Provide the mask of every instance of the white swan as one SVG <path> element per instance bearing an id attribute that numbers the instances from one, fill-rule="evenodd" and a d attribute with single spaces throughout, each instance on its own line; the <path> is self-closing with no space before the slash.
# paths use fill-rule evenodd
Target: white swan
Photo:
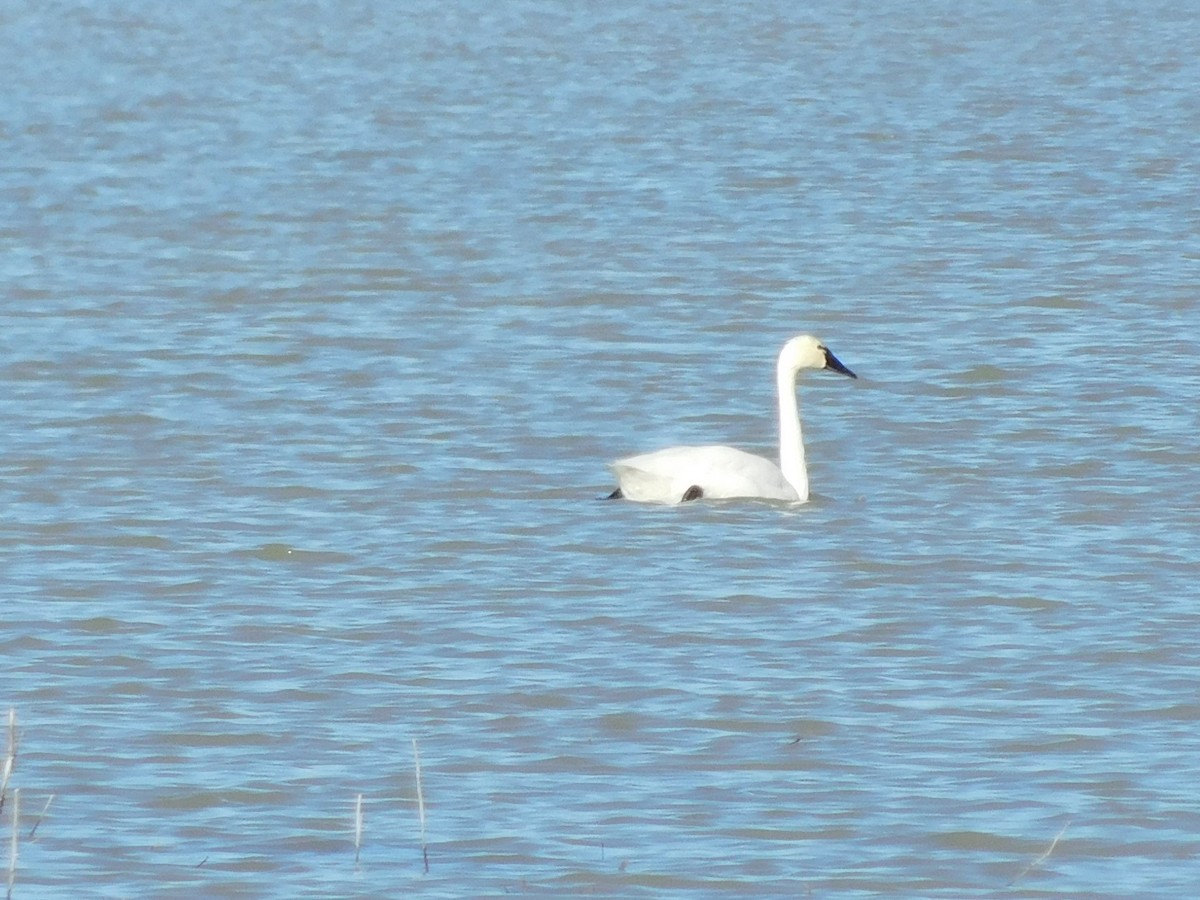
<path id="1" fill-rule="evenodd" d="M 778 467 L 767 459 L 727 446 L 682 446 L 617 460 L 611 466 L 620 486 L 610 495 L 610 499 L 624 498 L 634 501 L 674 504 L 703 497 L 712 499 L 755 498 L 802 502 L 809 498 L 809 485 L 796 396 L 797 374 L 804 369 L 830 369 L 853 378 L 858 377 L 837 359 L 817 338 L 801 334 L 789 340 L 781 350 L 776 367 L 780 434 L 780 463 Z"/>

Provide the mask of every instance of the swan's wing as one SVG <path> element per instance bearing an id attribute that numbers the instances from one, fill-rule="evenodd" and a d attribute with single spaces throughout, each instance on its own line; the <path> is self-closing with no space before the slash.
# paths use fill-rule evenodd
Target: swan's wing
<path id="1" fill-rule="evenodd" d="M 776 465 L 764 458 L 728 446 L 703 446 L 699 447 L 676 447 L 619 460 L 612 465 L 623 495 L 631 500 L 672 504 L 680 502 L 690 487 L 698 486 L 706 499 L 745 498 L 749 497 L 795 501 L 799 497 Z"/>

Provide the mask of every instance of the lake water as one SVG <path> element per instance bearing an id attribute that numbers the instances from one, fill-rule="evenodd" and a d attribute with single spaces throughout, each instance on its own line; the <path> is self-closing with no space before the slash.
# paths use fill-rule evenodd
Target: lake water
<path id="1" fill-rule="evenodd" d="M 0 827 L 7 842 L 16 786 L 21 820 L 14 897 L 610 896 L 615 897 L 1186 897 L 1200 884 L 1200 302 L 1200 13 L 1166 2 L 659 2 L 95 2 L 2 6 L 0 416 L 4 422 L 0 708 L 16 710 L 20 748 Z M 794 332 L 815 332 L 861 379 L 811 374 L 800 387 L 814 497 L 807 505 L 699 502 L 671 508 L 607 501 L 610 459 L 677 443 L 726 443 L 774 454 L 773 355 Z M 419 745 L 428 872 L 424 864 L 412 741 Z M 364 831 L 356 863 L 354 803 L 361 794 Z"/>

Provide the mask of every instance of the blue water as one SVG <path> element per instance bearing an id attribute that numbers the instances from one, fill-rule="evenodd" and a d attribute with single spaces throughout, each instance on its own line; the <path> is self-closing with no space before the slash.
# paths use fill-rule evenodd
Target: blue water
<path id="1" fill-rule="evenodd" d="M 1200 17 L 1172 3 L 839 4 L 614 2 L 597 8 L 535 3 L 154 4 L 9 4 L 1 12 L 0 420 L 4 420 L 0 708 L 16 711 L 19 745 L 0 829 L 20 813 L 13 896 L 565 896 L 1187 897 L 1200 881 L 1199 605 L 1200 321 Z M 817 333 L 860 379 L 809 375 L 800 390 L 814 499 L 804 506 L 701 502 L 671 509 L 608 501 L 611 459 L 678 443 L 723 443 L 774 454 L 773 356 L 797 332 Z M 364 832 L 355 862 L 354 804 L 362 795 Z M 422 839 L 412 741 L 421 756 Z"/>

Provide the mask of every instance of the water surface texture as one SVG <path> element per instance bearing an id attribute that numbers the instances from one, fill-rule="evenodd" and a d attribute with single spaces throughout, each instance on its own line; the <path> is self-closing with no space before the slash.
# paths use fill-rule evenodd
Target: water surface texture
<path id="1" fill-rule="evenodd" d="M 14 897 L 610 896 L 615 897 L 1187 897 L 1200 882 L 1200 478 L 1200 16 L 1188 4 L 1149 2 L 542 2 L 95 3 L 6 3 L 0 11 L 0 249 L 0 589 L 0 709 L 18 713 L 21 839 Z M 700 502 L 672 509 L 606 501 L 609 459 L 676 443 L 723 443 L 774 453 L 773 355 L 789 335 L 815 332 L 861 379 L 809 374 L 800 387 L 814 497 L 808 505 Z M 424 867 L 412 741 L 420 747 L 428 872 Z M 361 794 L 365 829 L 356 864 L 353 805 Z"/>

